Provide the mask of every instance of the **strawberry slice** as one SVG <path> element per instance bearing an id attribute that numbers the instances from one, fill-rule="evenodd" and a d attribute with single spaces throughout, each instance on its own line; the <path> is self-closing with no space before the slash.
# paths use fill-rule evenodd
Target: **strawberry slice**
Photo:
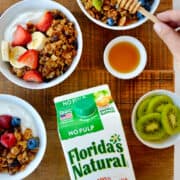
<path id="1" fill-rule="evenodd" d="M 18 25 L 16 31 L 14 33 L 13 37 L 12 46 L 23 46 L 30 42 L 32 40 L 31 35 L 29 32 L 20 25 Z"/>
<path id="2" fill-rule="evenodd" d="M 0 115 L 0 128 L 7 129 L 8 129 L 12 126 L 11 125 L 12 116 L 8 115 Z"/>
<path id="3" fill-rule="evenodd" d="M 6 132 L 1 136 L 0 141 L 1 143 L 4 147 L 9 148 L 13 147 L 16 143 L 17 141 L 13 133 L 10 133 Z"/>
<path id="4" fill-rule="evenodd" d="M 37 22 L 36 27 L 39 31 L 44 32 L 48 30 L 48 29 L 51 25 L 53 20 L 53 16 L 52 16 L 51 12 L 46 12 L 42 17 L 38 23 Z"/>
<path id="5" fill-rule="evenodd" d="M 29 70 L 31 71 L 28 71 L 24 74 L 23 79 L 26 81 L 28 81 L 40 83 L 43 81 L 42 78 L 41 74 L 37 71 L 33 70 Z"/>
<path id="6" fill-rule="evenodd" d="M 22 63 L 23 64 L 24 64 L 32 69 L 36 69 L 38 65 L 38 51 L 31 49 L 32 50 L 28 50 L 18 58 L 18 62 Z"/>

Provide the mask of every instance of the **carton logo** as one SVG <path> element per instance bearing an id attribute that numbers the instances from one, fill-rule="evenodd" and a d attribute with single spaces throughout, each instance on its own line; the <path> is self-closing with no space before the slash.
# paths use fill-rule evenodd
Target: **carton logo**
<path id="1" fill-rule="evenodd" d="M 76 180 L 82 178 L 95 172 L 107 169 L 126 167 L 128 167 L 126 157 L 125 157 L 123 145 L 122 146 L 120 135 L 118 134 L 113 134 L 110 138 L 108 142 L 107 142 L 103 139 L 101 139 L 99 143 L 98 143 L 94 141 L 86 148 L 82 149 L 80 149 L 77 147 L 74 148 L 69 151 L 68 150 L 68 155 L 71 165 L 72 171 Z M 110 155 L 108 158 L 108 154 Z"/>

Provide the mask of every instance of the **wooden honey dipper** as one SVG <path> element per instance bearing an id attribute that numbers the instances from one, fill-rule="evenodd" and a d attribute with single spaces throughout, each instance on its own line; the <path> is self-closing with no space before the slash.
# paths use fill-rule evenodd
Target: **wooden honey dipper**
<path id="1" fill-rule="evenodd" d="M 117 6 L 118 8 L 122 8 L 127 10 L 132 14 L 136 13 L 138 11 L 149 19 L 153 22 L 155 23 L 160 21 L 155 16 L 149 12 L 144 8 L 141 6 L 141 2 L 137 0 L 117 0 Z"/>

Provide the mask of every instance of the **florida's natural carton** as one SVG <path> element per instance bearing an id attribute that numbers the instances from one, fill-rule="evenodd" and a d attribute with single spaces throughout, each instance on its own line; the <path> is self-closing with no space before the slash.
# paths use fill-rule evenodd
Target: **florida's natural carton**
<path id="1" fill-rule="evenodd" d="M 57 115 L 58 132 L 65 156 L 70 176 L 72 180 L 135 180 L 133 169 L 123 128 L 120 115 L 113 100 L 112 99 L 110 91 L 107 85 L 104 85 L 58 97 L 54 99 Z"/>

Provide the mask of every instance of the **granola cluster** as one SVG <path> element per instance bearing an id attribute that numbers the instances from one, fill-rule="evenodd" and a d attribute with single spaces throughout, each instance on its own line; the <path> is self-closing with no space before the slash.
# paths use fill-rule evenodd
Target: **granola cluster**
<path id="1" fill-rule="evenodd" d="M 28 128 L 27 127 L 23 133 L 19 122 L 20 121 L 16 118 L 5 115 L 1 115 L 0 118 L 0 172 L 12 174 L 14 174 L 20 171 L 23 171 L 30 162 L 34 159 L 39 148 L 39 138 L 37 137 L 33 137 L 32 129 Z"/>

